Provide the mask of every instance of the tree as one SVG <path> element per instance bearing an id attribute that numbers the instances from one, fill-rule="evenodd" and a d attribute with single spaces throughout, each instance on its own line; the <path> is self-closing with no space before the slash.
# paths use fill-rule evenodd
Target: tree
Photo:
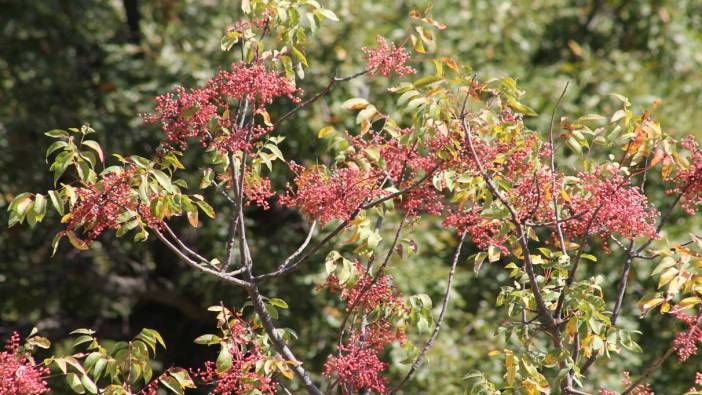
<path id="1" fill-rule="evenodd" d="M 151 157 L 115 154 L 107 158 L 89 126 L 46 132 L 54 141 L 47 150 L 54 187 L 46 193 L 19 193 L 8 207 L 10 226 L 26 221 L 32 227 L 43 220 L 51 205 L 65 224 L 52 241 L 54 253 L 64 238 L 77 250 L 86 250 L 108 230 L 120 237 L 132 232 L 137 243 L 154 237 L 193 270 L 245 291 L 249 302 L 240 306 L 213 305 L 221 334 L 200 336 L 196 343 L 220 346 L 217 358 L 199 370 L 166 369 L 154 379 L 149 359 L 164 342 L 158 332 L 146 328 L 132 341 L 103 346 L 91 330 L 79 329 L 74 346 L 85 345 L 87 352 L 47 358 L 43 364 L 58 369 L 75 392 L 152 393 L 161 385 L 177 393 L 201 383 L 216 393 L 272 393 L 291 384 L 312 393 L 397 392 L 411 380 L 443 328 L 457 266 L 466 241 L 477 250 L 471 257 L 477 273 L 485 261 L 506 268 L 511 281 L 502 284 L 495 304 L 506 317 L 502 328 L 495 328 L 504 347 L 489 352 L 503 361 L 503 371 L 467 372 L 466 385 L 470 392 L 505 393 L 582 393 L 590 369 L 600 359 L 616 358 L 623 350 L 640 351 L 635 332 L 617 325 L 630 284 L 629 275 L 634 262 L 657 260 L 658 288 L 640 302 L 644 314 L 656 309 L 686 323 L 667 351 L 634 381 L 625 374 L 625 393 L 649 391 L 640 383 L 674 353 L 682 363 L 696 352 L 700 337 L 699 253 L 702 243 L 694 234 L 688 243 L 667 245 L 664 230 L 673 213 L 681 208 L 692 215 L 702 198 L 700 149 L 693 138 L 675 139 L 646 111 L 636 116 L 627 97 L 614 96 L 621 107 L 610 116 L 587 115 L 574 120 L 564 117 L 555 125 L 559 105 L 554 106 L 547 131 L 528 129 L 523 119 L 537 114 L 526 104 L 514 78 L 485 80 L 450 57 L 431 55 L 436 35 L 447 27 L 419 9 L 410 12 L 412 30 L 397 44 L 379 36 L 375 46 L 361 49 L 367 67 L 347 76 L 332 74 L 323 90 L 307 95 L 297 85 L 315 64 L 307 59 L 307 42 L 320 23 L 339 20 L 333 12 L 313 2 L 244 1 L 241 8 L 248 17 L 232 26 L 221 40 L 222 49 L 238 55 L 236 62 L 196 88 L 179 87 L 156 98 L 156 108 L 142 118 L 161 127 L 165 136 Z M 278 313 L 295 305 L 264 291 L 267 283 L 293 276 L 329 248 L 318 291 L 335 304 L 335 334 L 321 352 L 324 367 L 315 373 L 295 345 L 295 331 L 277 327 Z M 397 108 L 384 110 L 367 98 L 351 97 L 340 107 L 337 122 L 318 131 L 329 152 L 313 163 L 286 162 L 281 126 L 331 93 L 337 86 L 363 77 L 385 84 L 389 76 L 400 80 L 386 90 L 397 96 Z M 436 218 L 457 237 L 438 314 L 434 319 L 431 298 L 424 294 L 404 296 L 393 282 L 392 266 L 398 272 L 413 253 L 414 243 L 404 238 Z M 272 269 L 257 264 L 265 249 L 252 250 L 246 207 L 269 209 L 275 205 L 299 211 L 310 223 L 302 244 Z M 194 250 L 170 225 L 183 217 L 195 229 L 202 223 L 200 214 L 214 219 L 216 211 L 228 216 L 226 247 L 220 257 Z M 30 369 L 32 393 L 46 392 L 45 371 L 26 354 L 36 346 L 47 346 L 46 339 L 31 336 L 22 350 L 15 336 L 8 344 L 6 378 Z M 624 252 L 616 292 L 603 291 L 596 251 L 609 251 L 611 242 Z M 406 365 L 402 377 L 394 383 L 387 378 L 387 349 L 398 346 Z M 273 104 L 288 101 L 292 108 L 277 115 Z M 557 159 L 577 157 L 568 170 Z M 7 391 L 25 392 L 10 378 Z M 200 159 L 195 166 L 185 167 L 182 158 Z M 673 199 L 660 199 L 659 186 Z M 289 181 L 285 188 L 276 184 L 283 177 Z M 426 339 L 411 341 L 426 332 Z"/>

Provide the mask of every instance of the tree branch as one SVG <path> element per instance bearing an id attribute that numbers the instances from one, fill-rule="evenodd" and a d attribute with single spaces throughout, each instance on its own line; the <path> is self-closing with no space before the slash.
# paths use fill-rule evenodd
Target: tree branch
<path id="1" fill-rule="evenodd" d="M 410 368 L 410 369 L 403 379 L 395 388 L 390 391 L 391 394 L 397 391 L 409 380 L 416 370 L 427 352 L 432 346 L 439 333 L 446 313 L 456 267 L 459 259 L 462 247 L 466 236 L 466 232 L 463 232 L 453 258 L 452 264 L 449 272 L 446 289 L 443 300 L 441 310 L 434 329 L 430 337 L 420 353 L 415 359 Z"/>
<path id="2" fill-rule="evenodd" d="M 627 395 L 631 393 L 635 390 L 638 385 L 640 384 L 659 368 L 675 351 L 675 347 L 671 347 L 666 351 L 653 362 L 636 381 L 632 382 L 622 393 L 621 395 Z"/>
<path id="3" fill-rule="evenodd" d="M 197 270 L 212 275 L 225 281 L 247 289 L 251 287 L 251 283 L 229 275 L 203 266 L 189 257 L 164 236 L 158 229 L 152 229 L 157 236 L 158 239 L 188 265 Z"/>
<path id="4" fill-rule="evenodd" d="M 277 128 L 283 122 L 287 119 L 294 115 L 301 110 L 310 105 L 322 97 L 329 93 L 337 82 L 341 82 L 348 81 L 368 73 L 369 70 L 365 70 L 349 76 L 345 77 L 332 77 L 326 87 L 311 97 L 305 100 L 297 106 L 279 118 L 274 124 L 274 128 Z"/>
<path id="5" fill-rule="evenodd" d="M 470 129 L 466 122 L 464 114 L 462 114 L 461 119 L 463 129 L 472 157 L 475 162 L 482 177 L 486 183 L 489 190 L 509 211 L 514 225 L 516 227 L 518 239 L 523 251 L 525 269 L 529 282 L 531 290 L 537 305 L 537 309 L 545 322 L 546 327 L 553 337 L 554 344 L 560 349 L 560 331 L 546 305 L 537 282 L 530 256 L 530 252 L 524 230 L 515 209 L 511 206 L 507 200 L 497 189 L 492 180 L 485 170 L 475 150 Z"/>

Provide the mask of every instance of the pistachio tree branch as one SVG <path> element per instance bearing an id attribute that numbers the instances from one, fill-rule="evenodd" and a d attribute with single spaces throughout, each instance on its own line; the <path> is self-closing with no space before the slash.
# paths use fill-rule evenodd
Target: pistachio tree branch
<path id="1" fill-rule="evenodd" d="M 309 244 L 316 229 L 317 222 L 318 221 L 314 220 L 311 225 L 306 237 L 302 244 L 290 255 L 287 257 L 281 265 L 279 265 L 278 270 L 282 270 L 289 266 L 304 250 Z"/>
<path id="2" fill-rule="evenodd" d="M 326 87 L 311 97 L 305 100 L 298 105 L 294 108 L 282 116 L 274 123 L 274 128 L 276 128 L 286 120 L 314 102 L 328 94 L 333 88 L 336 83 L 341 82 L 348 81 L 358 77 L 366 74 L 370 70 L 365 70 L 346 77 L 332 77 Z"/>
<path id="3" fill-rule="evenodd" d="M 339 335 L 339 344 L 341 342 L 345 328 L 349 318 L 364 296 L 377 282 L 381 277 L 394 251 L 398 241 L 402 230 L 406 222 L 406 215 L 403 215 L 392 242 L 388 249 L 387 253 L 382 264 L 378 268 L 376 275 L 373 277 L 372 281 L 368 283 L 362 288 L 351 302 L 347 309 L 345 317 L 340 326 Z"/>
<path id="4" fill-rule="evenodd" d="M 652 363 L 642 374 L 638 379 L 633 382 L 623 391 L 621 395 L 627 395 L 633 392 L 637 387 L 639 385 L 658 369 L 666 360 L 672 356 L 676 349 L 675 347 L 671 347 L 655 360 Z"/>
<path id="5" fill-rule="evenodd" d="M 455 271 L 466 235 L 464 231 L 455 252 L 449 273 L 445 292 L 440 313 L 435 325 L 435 327 L 431 335 L 425 344 L 422 350 L 413 362 L 408 372 L 402 380 L 390 393 L 394 393 L 400 389 L 412 376 L 431 347 L 438 336 L 441 329 L 450 298 Z"/>
<path id="6" fill-rule="evenodd" d="M 303 364 L 295 355 L 280 334 L 278 329 L 275 326 L 253 277 L 249 266 L 246 273 L 247 280 L 253 284 L 248 290 L 254 309 L 259 317 L 266 332 L 278 352 L 289 362 L 290 367 L 310 395 L 321 395 L 322 393 L 313 382 L 309 374 L 303 366 Z"/>
<path id="7" fill-rule="evenodd" d="M 423 183 L 439 168 L 435 167 L 421 178 L 405 188 L 399 191 L 390 194 L 367 203 L 363 203 L 356 208 L 351 214 L 320 241 L 318 242 L 305 253 L 296 259 L 290 259 L 285 267 L 280 267 L 275 271 L 256 276 L 255 279 L 257 282 L 266 280 L 277 277 L 282 276 L 295 270 L 304 262 L 311 257 L 330 241 L 339 233 L 348 226 L 349 223 L 363 210 L 374 207 L 386 201 L 402 195 L 414 189 Z"/>
<path id="8" fill-rule="evenodd" d="M 472 133 L 465 119 L 465 114 L 461 114 L 461 120 L 462 126 L 472 158 L 475 162 L 480 174 L 484 180 L 489 190 L 508 210 L 517 232 L 517 237 L 523 252 L 526 273 L 528 278 L 530 287 L 536 303 L 539 314 L 545 322 L 546 327 L 553 338 L 554 343 L 560 349 L 560 331 L 553 317 L 546 306 L 534 272 L 526 236 L 523 225 L 519 219 L 516 211 L 503 195 L 499 192 L 490 176 L 486 171 L 474 147 Z"/>
<path id="9" fill-rule="evenodd" d="M 210 260 L 209 260 L 196 252 L 185 244 L 174 232 L 164 221 L 162 224 L 167 233 L 176 244 L 182 250 L 189 255 L 194 259 L 198 261 L 211 266 Z"/>
<path id="10" fill-rule="evenodd" d="M 214 276 L 225 281 L 247 289 L 251 287 L 251 283 L 222 272 L 208 268 L 197 262 L 192 259 L 169 240 L 158 229 L 152 229 L 160 241 L 188 265 L 197 270 Z"/>

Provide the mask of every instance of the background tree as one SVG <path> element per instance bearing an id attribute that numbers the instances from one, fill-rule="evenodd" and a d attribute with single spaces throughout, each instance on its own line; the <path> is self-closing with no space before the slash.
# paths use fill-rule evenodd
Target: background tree
<path id="1" fill-rule="evenodd" d="M 121 3 L 43 2 L 39 4 L 8 4 L 2 59 L 8 66 L 3 76 L 5 111 L 2 117 L 7 155 L 3 159 L 3 189 L 8 203 L 19 191 L 48 189 L 51 182 L 41 171 L 35 143 L 45 130 L 88 122 L 101 132 L 98 139 L 112 151 L 150 155 L 159 133 L 142 125 L 136 114 L 151 111 L 150 97 L 160 94 L 171 82 L 193 87 L 232 61 L 230 55 L 219 53 L 219 33 L 239 17 L 239 2 L 203 6 L 199 3 L 167 2 L 140 4 L 142 41 L 135 47 Z M 655 115 L 666 125 L 682 131 L 691 129 L 700 88 L 696 79 L 699 18 L 693 1 L 650 5 L 645 2 L 534 4 L 472 2 L 464 4 L 450 2 L 433 7 L 432 16 L 451 27 L 441 32 L 437 53 L 468 61 L 483 79 L 508 74 L 518 76 L 530 94 L 522 100 L 544 115 L 527 123 L 543 131 L 561 88 L 568 77 L 573 80 L 562 106 L 562 112 L 579 116 L 595 109 L 613 113 L 618 102 L 605 98 L 612 90 L 627 94 L 639 109 L 653 102 L 650 92 L 661 94 L 663 105 Z M 4 254 L 2 274 L 4 299 L 2 318 L 8 331 L 39 321 L 43 334 L 64 335 L 73 327 L 90 326 L 111 337 L 130 338 L 138 328 L 157 326 L 169 342 L 183 338 L 186 343 L 212 325 L 203 307 L 225 299 L 229 305 L 241 305 L 246 295 L 173 264 L 174 257 L 158 244 L 118 246 L 109 234 L 94 244 L 90 253 L 77 253 L 64 246 L 48 266 L 51 234 L 60 227 L 38 227 L 48 235 L 17 230 L 3 231 Z M 412 388 L 463 388 L 462 374 L 474 367 L 485 369 L 483 347 L 493 344 L 490 331 L 503 319 L 491 307 L 500 281 L 488 285 L 459 266 L 446 326 L 431 354 L 434 363 L 420 370 Z M 300 83 L 308 93 L 325 88 L 331 74 L 348 75 L 364 67 L 354 42 L 374 47 L 377 33 L 396 41 L 406 36 L 406 16 L 415 5 L 363 2 L 357 7 L 342 3 L 327 4 L 345 23 L 329 26 L 319 41 L 311 40 L 306 56 L 324 60 Z M 314 158 L 325 143 L 316 139 L 316 132 L 331 123 L 341 130 L 354 124 L 338 118 L 338 106 L 349 97 L 366 95 L 384 84 L 358 78 L 335 88 L 325 99 L 301 112 L 302 121 L 288 120 L 289 138 L 281 144 L 289 157 Z M 445 288 L 445 272 L 436 270 L 451 262 L 453 240 L 448 231 L 436 231 L 436 225 L 424 224 L 432 232 L 416 230 L 414 239 L 423 264 L 403 266 L 393 280 L 407 294 L 428 293 L 436 302 Z M 304 229 L 304 222 L 296 214 L 275 205 L 269 210 L 250 210 L 257 248 L 268 250 L 261 265 L 272 268 L 302 239 L 302 232 L 288 233 L 282 229 Z M 302 348 L 316 354 L 315 343 L 327 318 L 309 321 L 310 315 L 324 304 L 325 297 L 311 295 L 281 317 L 285 326 L 300 328 Z M 176 224 L 178 233 L 200 250 L 221 255 L 224 223 L 204 222 L 196 237 Z M 308 288 L 317 271 L 311 271 L 309 276 L 271 285 L 269 291 L 287 300 Z M 643 323 L 633 320 L 621 324 L 665 336 L 669 322 L 655 316 Z M 681 372 L 681 377 L 667 375 L 652 382 L 654 387 L 687 389 L 692 372 Z M 187 347 L 170 348 L 163 361 L 188 365 L 193 354 Z M 618 381 L 622 366 L 612 362 L 595 370 L 602 383 Z M 388 96 L 372 103 L 392 113 L 396 97 Z M 642 282 L 641 297 L 650 271 L 644 266 L 633 272 Z M 457 369 L 451 380 L 431 372 L 445 370 L 447 366 Z M 650 336 L 641 336 L 645 350 L 668 345 L 663 342 L 644 342 Z M 499 280 L 507 280 L 503 269 L 484 266 Z M 623 306 L 629 317 L 636 311 L 636 296 Z M 606 274 L 605 283 L 618 281 L 618 267 Z M 687 222 L 679 227 L 680 237 L 694 228 Z M 214 192 L 208 198 L 224 204 L 223 198 Z M 195 163 L 200 157 L 183 158 L 184 163 Z M 320 371 L 325 360 L 313 359 Z M 619 262 L 615 248 L 611 260 Z M 452 341 L 466 346 L 453 348 Z M 432 39 L 422 44 L 430 48 Z"/>

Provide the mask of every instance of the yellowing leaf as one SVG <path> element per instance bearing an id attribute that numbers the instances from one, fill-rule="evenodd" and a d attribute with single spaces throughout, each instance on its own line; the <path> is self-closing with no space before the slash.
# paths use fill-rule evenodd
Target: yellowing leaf
<path id="1" fill-rule="evenodd" d="M 691 296 L 693 297 L 688 297 L 681 300 L 678 304 L 679 307 L 684 308 L 689 308 L 694 306 L 702 302 L 702 299 L 696 296 Z"/>
<path id="2" fill-rule="evenodd" d="M 643 314 L 647 313 L 648 311 L 664 302 L 665 299 L 661 297 L 656 297 L 642 303 L 640 303 L 639 308 Z"/>
<path id="3" fill-rule="evenodd" d="M 673 267 L 667 270 L 662 274 L 661 275 L 659 279 L 658 286 L 659 289 L 671 281 L 678 273 L 678 269 Z"/>
<path id="4" fill-rule="evenodd" d="M 488 249 L 488 259 L 490 263 L 495 262 L 499 260 L 500 258 L 501 253 L 499 249 L 497 247 L 493 246 L 489 246 Z"/>
<path id="5" fill-rule="evenodd" d="M 349 110 L 361 110 L 367 107 L 369 104 L 367 100 L 360 98 L 353 98 L 346 101 L 342 104 L 342 108 Z"/>
<path id="6" fill-rule="evenodd" d="M 81 250 L 88 250 L 89 246 L 87 242 L 81 239 L 72 231 L 66 231 L 66 235 L 68 236 L 70 242 L 76 249 Z"/>
<path id="7" fill-rule="evenodd" d="M 318 138 L 323 138 L 332 135 L 336 133 L 336 130 L 332 127 L 330 125 L 319 130 L 318 134 Z"/>

